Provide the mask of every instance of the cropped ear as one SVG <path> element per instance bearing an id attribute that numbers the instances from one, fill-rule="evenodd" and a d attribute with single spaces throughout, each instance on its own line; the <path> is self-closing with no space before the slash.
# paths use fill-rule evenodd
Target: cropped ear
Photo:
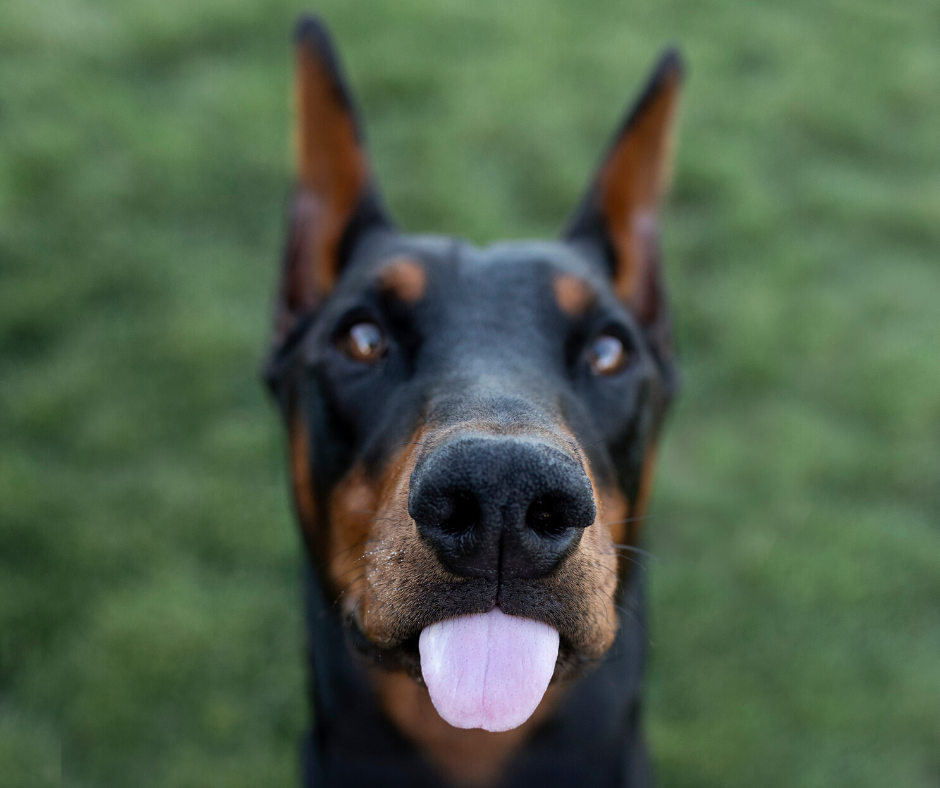
<path id="1" fill-rule="evenodd" d="M 363 233 L 378 226 L 391 227 L 372 176 L 355 107 L 325 25 L 317 17 L 302 17 L 296 28 L 296 96 L 294 140 L 297 182 L 291 202 L 288 239 L 285 246 L 282 274 L 275 319 L 275 345 L 283 343 L 304 317 L 313 313 L 332 290 L 357 239 Z"/>
<path id="2" fill-rule="evenodd" d="M 567 226 L 564 238 L 575 245 L 587 245 L 609 265 L 616 293 L 645 327 L 668 332 L 665 295 L 660 268 L 660 249 L 657 211 L 669 183 L 674 125 L 683 73 L 682 61 L 677 51 L 669 49 L 661 58 L 644 91 L 623 122 L 607 152 L 584 199 Z"/>

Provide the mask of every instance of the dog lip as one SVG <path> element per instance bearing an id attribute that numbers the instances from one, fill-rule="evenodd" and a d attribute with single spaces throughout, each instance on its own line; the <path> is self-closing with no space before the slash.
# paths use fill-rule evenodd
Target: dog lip
<path id="1" fill-rule="evenodd" d="M 404 670 L 414 678 L 420 678 L 420 658 L 418 650 L 418 636 L 420 632 L 406 638 L 395 644 L 387 646 L 380 646 L 374 643 L 363 631 L 354 617 L 350 614 L 345 621 L 345 628 L 348 643 L 354 651 L 367 660 L 388 670 Z"/>
<path id="2" fill-rule="evenodd" d="M 442 621 L 467 615 L 475 615 L 488 612 L 497 607 L 506 612 L 495 600 L 493 605 L 487 610 L 475 610 L 471 612 L 461 612 L 430 618 L 416 631 L 408 634 L 396 642 L 382 646 L 373 642 L 363 630 L 353 615 L 349 615 L 344 622 L 348 641 L 353 650 L 369 662 L 388 671 L 404 671 L 420 684 L 424 685 L 418 644 L 420 633 L 426 627 Z M 551 684 L 576 678 L 598 663 L 602 657 L 585 655 L 573 645 L 569 636 L 564 631 L 559 631 L 559 651 Z M 555 626 L 534 610 L 522 616 Z"/>
<path id="3" fill-rule="evenodd" d="M 420 685 L 424 685 L 417 635 L 407 638 L 396 646 L 380 647 L 373 644 L 359 628 L 357 622 L 349 622 L 349 636 L 355 651 L 368 662 L 387 671 L 403 671 Z M 558 655 L 550 685 L 575 679 L 590 669 L 600 661 L 601 657 L 588 657 L 578 652 L 572 645 L 568 638 L 560 634 Z"/>

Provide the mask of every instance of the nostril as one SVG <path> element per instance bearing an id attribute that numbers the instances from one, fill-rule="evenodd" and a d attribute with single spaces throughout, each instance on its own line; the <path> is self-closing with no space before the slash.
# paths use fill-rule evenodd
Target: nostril
<path id="1" fill-rule="evenodd" d="M 560 502 L 549 496 L 539 496 L 529 506 L 526 515 L 526 525 L 539 536 L 554 538 L 562 536 L 570 526 L 563 507 Z"/>
<path id="2" fill-rule="evenodd" d="M 477 498 L 469 492 L 458 490 L 451 495 L 451 501 L 452 509 L 450 514 L 441 521 L 439 527 L 446 535 L 459 536 L 471 532 L 477 525 L 480 519 L 480 507 Z"/>
<path id="3" fill-rule="evenodd" d="M 578 462 L 552 447 L 528 440 L 467 437 L 454 439 L 439 447 L 412 471 L 407 508 L 420 539 L 449 571 L 463 577 L 489 579 L 545 578 L 576 550 L 586 528 L 594 522 L 596 513 L 591 482 Z"/>

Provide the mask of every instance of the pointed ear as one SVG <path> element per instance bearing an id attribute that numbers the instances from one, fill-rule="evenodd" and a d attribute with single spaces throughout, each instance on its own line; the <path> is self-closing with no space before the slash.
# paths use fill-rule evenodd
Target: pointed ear
<path id="1" fill-rule="evenodd" d="M 275 343 L 284 340 L 296 326 L 300 318 L 313 312 L 331 292 L 358 236 L 377 226 L 391 226 L 373 180 L 356 112 L 326 27 L 317 17 L 303 17 L 296 27 L 296 95 L 294 143 L 296 162 L 297 185 L 292 199 L 289 233 L 285 249 L 275 328 Z"/>
<path id="2" fill-rule="evenodd" d="M 609 264 L 616 292 L 643 325 L 651 328 L 666 320 L 666 307 L 660 268 L 658 208 L 669 182 L 673 131 L 684 67 L 677 51 L 668 50 L 661 58 L 640 98 L 627 116 L 604 157 L 593 182 L 564 233 L 570 243 L 589 246 Z"/>

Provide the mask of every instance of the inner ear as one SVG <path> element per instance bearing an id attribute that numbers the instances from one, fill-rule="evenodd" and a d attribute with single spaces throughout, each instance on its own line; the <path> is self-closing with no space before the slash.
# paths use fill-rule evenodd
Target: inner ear
<path id="1" fill-rule="evenodd" d="M 296 81 L 294 142 L 297 184 L 291 201 L 288 238 L 285 250 L 275 332 L 275 343 L 288 336 L 302 316 L 316 310 L 333 289 L 355 243 L 362 234 L 377 227 L 391 227 L 374 182 L 355 107 L 325 25 L 316 17 L 303 17 L 296 28 Z"/>
<path id="2" fill-rule="evenodd" d="M 669 50 L 661 58 L 638 101 L 627 115 L 605 155 L 585 196 L 565 231 L 565 237 L 571 243 L 587 246 L 609 266 L 615 290 L 644 326 L 653 326 L 666 311 L 660 266 L 658 208 L 669 183 L 673 136 L 683 71 L 682 61 L 677 51 Z"/>

